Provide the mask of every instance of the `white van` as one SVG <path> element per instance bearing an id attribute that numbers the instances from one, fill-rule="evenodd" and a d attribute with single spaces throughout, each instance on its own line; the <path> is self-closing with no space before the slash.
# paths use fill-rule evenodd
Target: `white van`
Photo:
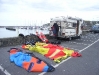
<path id="1" fill-rule="evenodd" d="M 57 23 L 59 27 L 58 37 L 64 38 L 68 38 L 70 41 L 72 38 L 73 37 L 80 37 L 82 34 L 82 30 L 81 26 L 83 22 L 83 20 L 79 18 L 67 17 L 69 16 L 66 17 L 63 16 L 59 17 L 51 18 L 50 22 L 50 30 L 49 35 L 51 36 L 55 36 L 53 34 L 53 30 L 51 28 L 52 28 L 54 23 Z"/>

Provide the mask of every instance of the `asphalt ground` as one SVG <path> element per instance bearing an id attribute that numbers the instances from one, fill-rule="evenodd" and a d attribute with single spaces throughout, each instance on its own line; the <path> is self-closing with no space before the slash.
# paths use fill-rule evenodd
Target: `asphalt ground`
<path id="1" fill-rule="evenodd" d="M 87 33 L 86 35 L 82 35 L 81 39 L 77 39 L 69 41 L 65 40 L 62 40 L 62 43 L 60 45 L 64 47 L 72 49 L 79 52 L 80 54 L 81 52 L 82 57 L 78 57 L 74 58 L 70 57 L 61 62 L 62 63 L 57 64 L 55 63 L 51 60 L 47 58 L 40 54 L 36 53 L 33 53 L 37 56 L 46 61 L 55 67 L 55 71 L 53 72 L 46 72 L 48 73 L 44 72 L 40 73 L 41 72 L 28 72 L 22 68 L 21 68 L 17 66 L 13 63 L 10 62 L 9 57 L 9 53 L 7 52 L 10 48 L 14 47 L 22 49 L 21 48 L 21 46 L 20 45 L 16 46 L 4 47 L 0 48 L 0 75 L 99 75 L 99 33 L 95 34 L 91 33 Z"/>

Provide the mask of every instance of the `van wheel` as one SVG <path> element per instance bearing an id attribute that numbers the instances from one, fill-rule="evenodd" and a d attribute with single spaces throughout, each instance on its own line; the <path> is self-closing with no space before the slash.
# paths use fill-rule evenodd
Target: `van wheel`
<path id="1" fill-rule="evenodd" d="M 82 38 L 80 37 L 82 36 L 78 36 L 78 39 Z"/>
<path id="2" fill-rule="evenodd" d="M 67 39 L 70 41 L 73 39 L 70 37 Z"/>

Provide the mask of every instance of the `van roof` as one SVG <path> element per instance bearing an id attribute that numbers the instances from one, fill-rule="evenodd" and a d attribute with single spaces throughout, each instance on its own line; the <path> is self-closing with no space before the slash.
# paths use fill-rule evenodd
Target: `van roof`
<path id="1" fill-rule="evenodd" d="M 75 18 L 69 16 L 69 17 L 60 16 L 60 17 L 51 18 L 51 21 L 60 21 L 73 20 L 77 20 L 75 21 L 79 20 L 82 21 L 82 19 L 78 18 L 75 17 Z"/>

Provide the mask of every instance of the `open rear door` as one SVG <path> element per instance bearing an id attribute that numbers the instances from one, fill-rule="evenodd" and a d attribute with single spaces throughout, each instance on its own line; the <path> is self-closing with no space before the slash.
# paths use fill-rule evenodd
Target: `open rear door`
<path id="1" fill-rule="evenodd" d="M 78 35 L 79 31 L 79 20 L 77 20 L 77 26 L 76 31 L 76 35 Z"/>

